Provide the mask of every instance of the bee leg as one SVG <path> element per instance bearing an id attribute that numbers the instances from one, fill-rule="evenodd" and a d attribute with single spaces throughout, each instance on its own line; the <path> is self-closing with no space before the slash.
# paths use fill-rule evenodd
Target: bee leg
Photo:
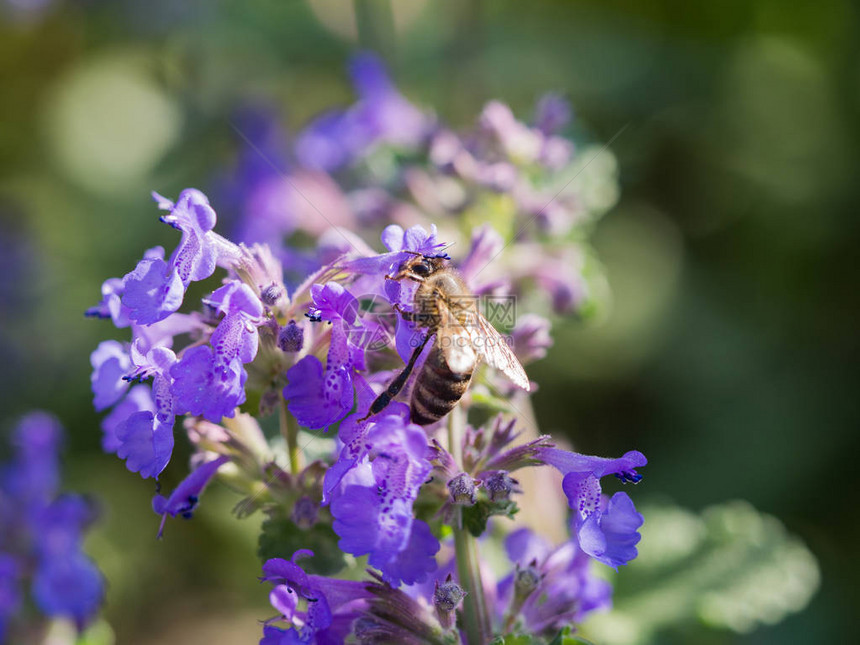
<path id="1" fill-rule="evenodd" d="M 396 395 L 401 391 L 413 369 L 418 358 L 432 335 L 433 334 L 427 334 L 422 341 L 414 350 L 406 366 L 379 396 L 373 401 L 367 414 L 357 422 L 362 422 L 366 420 L 371 416 L 377 414 L 386 408 Z"/>
<path id="2" fill-rule="evenodd" d="M 412 322 L 418 322 L 420 315 L 413 312 L 407 311 L 403 309 L 402 305 L 396 302 L 393 306 L 394 310 L 405 320 Z"/>
<path id="3" fill-rule="evenodd" d="M 385 275 L 384 277 L 386 280 L 399 281 L 405 278 L 418 282 L 424 282 L 424 277 L 418 275 L 411 271 L 407 270 L 402 270 L 393 275 Z"/>

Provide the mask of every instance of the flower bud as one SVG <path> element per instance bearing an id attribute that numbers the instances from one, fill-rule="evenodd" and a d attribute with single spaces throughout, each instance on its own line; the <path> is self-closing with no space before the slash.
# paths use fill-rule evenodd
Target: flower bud
<path id="1" fill-rule="evenodd" d="M 527 567 L 521 567 L 518 563 L 513 575 L 513 592 L 507 613 L 508 621 L 512 622 L 521 611 L 525 603 L 528 599 L 539 586 L 543 578 L 538 568 L 536 560 L 532 560 Z"/>
<path id="2" fill-rule="evenodd" d="M 541 581 L 542 577 L 538 570 L 536 561 L 532 561 L 528 566 L 521 568 L 518 564 L 514 576 L 514 583 L 515 593 L 525 599 L 537 588 Z"/>
<path id="3" fill-rule="evenodd" d="M 304 338 L 303 329 L 297 324 L 295 320 L 291 320 L 279 331 L 278 338 L 278 345 L 283 352 L 294 353 L 299 351 L 303 348 Z"/>
<path id="4" fill-rule="evenodd" d="M 299 498 L 294 505 L 291 518 L 298 528 L 305 530 L 309 529 L 317 522 L 318 510 L 318 505 L 309 497 L 305 495 Z"/>
<path id="5" fill-rule="evenodd" d="M 460 473 L 449 480 L 447 485 L 451 496 L 451 501 L 455 504 L 465 506 L 471 506 L 475 504 L 477 500 L 477 486 L 474 480 L 466 473 Z"/>
<path id="6" fill-rule="evenodd" d="M 433 597 L 433 601 L 437 616 L 443 628 L 447 630 L 451 629 L 455 623 L 455 611 L 462 601 L 466 594 L 465 590 L 452 580 L 451 574 L 449 574 L 444 583 L 440 584 L 438 580 L 436 582 Z"/>
<path id="7" fill-rule="evenodd" d="M 514 479 L 505 471 L 496 471 L 486 477 L 483 484 L 487 492 L 490 501 L 503 501 L 509 499 L 511 494 L 516 491 L 516 485 L 519 483 Z"/>
<path id="8" fill-rule="evenodd" d="M 273 283 L 261 290 L 261 299 L 264 304 L 271 307 L 280 299 L 283 294 L 283 289 L 275 283 Z"/>

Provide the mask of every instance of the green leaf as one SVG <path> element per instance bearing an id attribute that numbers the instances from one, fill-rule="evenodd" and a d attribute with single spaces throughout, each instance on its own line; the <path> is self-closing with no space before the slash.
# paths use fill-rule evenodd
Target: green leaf
<path id="1" fill-rule="evenodd" d="M 471 396 L 473 405 L 486 408 L 490 417 L 500 412 L 508 412 L 511 410 L 510 403 L 508 400 L 493 394 L 485 387 L 481 386 L 476 386 L 472 388 Z"/>
<path id="2" fill-rule="evenodd" d="M 481 497 L 476 504 L 470 507 L 464 507 L 462 513 L 464 526 L 473 536 L 478 537 L 483 534 L 486 529 L 487 522 L 491 516 L 500 515 L 512 518 L 519 510 L 515 502 L 511 500 L 493 502 Z"/>
<path id="3" fill-rule="evenodd" d="M 301 529 L 287 517 L 279 512 L 269 517 L 263 524 L 258 543 L 258 555 L 264 562 L 271 558 L 279 558 L 290 559 L 294 552 L 300 549 L 311 549 L 315 556 L 301 560 L 301 566 L 308 574 L 331 575 L 342 570 L 346 565 L 344 557 L 337 545 L 338 537 L 329 526 L 321 522 L 306 530 Z"/>
<path id="4" fill-rule="evenodd" d="M 500 636 L 491 641 L 491 645 L 540 645 L 545 642 L 543 640 L 533 636 L 525 634 L 508 634 L 503 636 Z"/>
<path id="5" fill-rule="evenodd" d="M 246 394 L 246 400 L 239 406 L 240 412 L 249 414 L 256 417 L 260 411 L 261 391 L 256 389 L 248 388 Z"/>
<path id="6" fill-rule="evenodd" d="M 820 574 L 816 559 L 801 541 L 787 532 L 779 520 L 759 512 L 746 502 L 736 501 L 709 508 L 698 515 L 675 506 L 665 505 L 641 509 L 645 518 L 638 556 L 618 577 L 612 612 L 592 616 L 584 625 L 584 631 L 603 645 L 621 644 L 632 645 L 660 642 L 659 632 L 670 629 L 684 629 L 686 634 L 707 628 L 749 633 L 761 625 L 772 625 L 805 607 L 819 586 Z"/>
<path id="7" fill-rule="evenodd" d="M 593 645 L 591 642 L 573 633 L 573 627 L 567 626 L 558 633 L 548 645 Z"/>

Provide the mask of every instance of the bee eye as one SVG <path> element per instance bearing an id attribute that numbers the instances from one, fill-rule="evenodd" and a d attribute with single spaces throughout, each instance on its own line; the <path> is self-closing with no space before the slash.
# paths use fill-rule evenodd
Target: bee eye
<path id="1" fill-rule="evenodd" d="M 431 272 L 431 267 L 425 262 L 421 262 L 412 267 L 412 271 L 417 275 L 423 277 L 428 276 Z"/>

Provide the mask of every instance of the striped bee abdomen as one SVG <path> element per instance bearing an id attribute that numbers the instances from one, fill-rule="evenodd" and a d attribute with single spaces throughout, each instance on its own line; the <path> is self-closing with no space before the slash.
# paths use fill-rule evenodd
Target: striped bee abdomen
<path id="1" fill-rule="evenodd" d="M 463 373 L 451 371 L 439 346 L 434 345 L 431 350 L 416 380 L 411 396 L 411 421 L 419 425 L 428 425 L 437 421 L 450 412 L 466 392 L 472 375 L 472 371 Z"/>

